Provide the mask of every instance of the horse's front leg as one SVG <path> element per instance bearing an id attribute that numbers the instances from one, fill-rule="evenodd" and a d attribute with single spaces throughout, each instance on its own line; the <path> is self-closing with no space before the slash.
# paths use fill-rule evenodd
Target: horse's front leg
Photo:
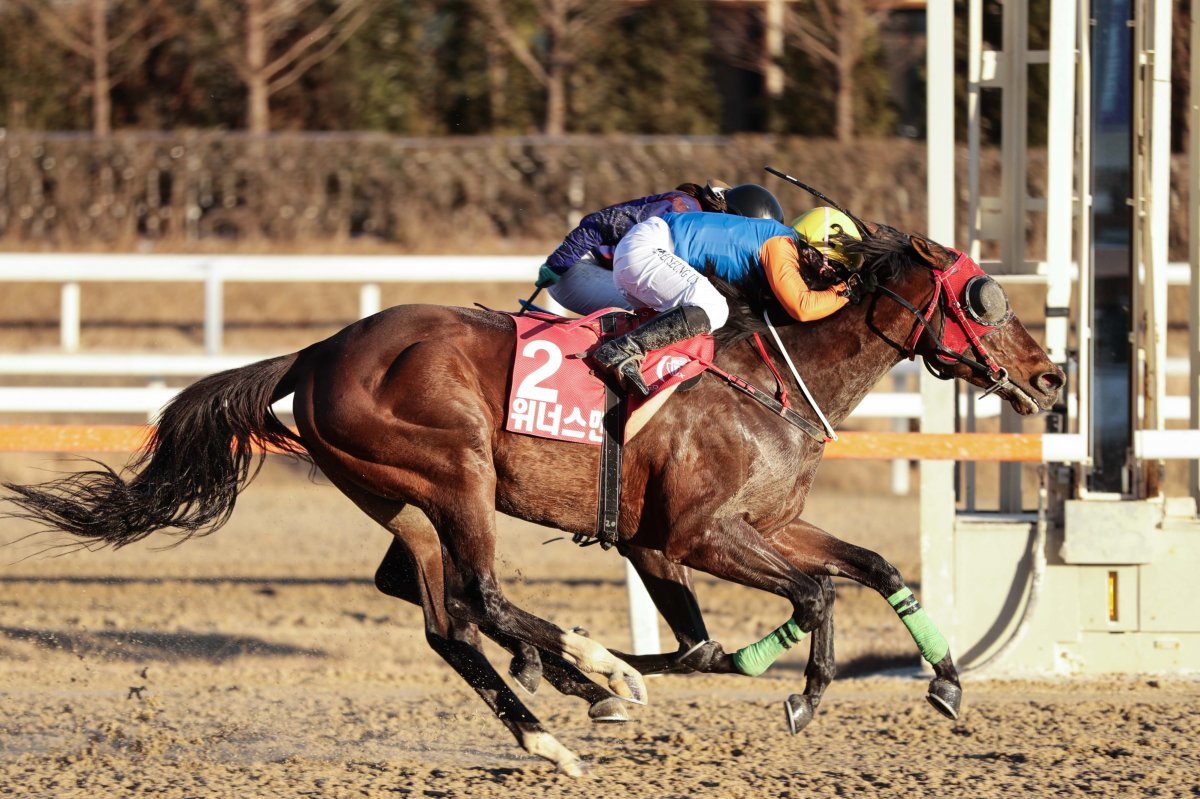
<path id="1" fill-rule="evenodd" d="M 832 579 L 826 576 L 817 578 L 825 597 L 826 613 L 811 635 L 809 659 L 806 668 L 806 684 L 803 694 L 793 694 L 785 702 L 785 713 L 789 731 L 794 735 L 800 732 L 813 720 L 817 708 L 825 691 L 836 675 L 833 639 L 833 608 L 835 593 Z"/>
<path id="2" fill-rule="evenodd" d="M 910 633 L 922 656 L 931 666 L 935 675 L 929 686 L 928 701 L 941 713 L 951 719 L 958 719 L 963 691 L 946 640 L 906 585 L 898 569 L 877 553 L 845 542 L 802 520 L 797 520 L 771 536 L 771 544 L 797 568 L 809 574 L 821 574 L 846 577 L 874 589 L 887 600 Z"/>
<path id="3" fill-rule="evenodd" d="M 657 609 L 670 626 L 679 644 L 677 652 L 648 655 L 630 655 L 613 651 L 644 674 L 677 673 L 740 673 L 733 655 L 726 653 L 721 644 L 710 639 L 693 588 L 690 569 L 667 560 L 659 551 L 630 546 L 626 555 L 640 575 Z M 785 702 L 786 719 L 791 734 L 797 734 L 812 721 L 823 694 L 835 676 L 832 606 L 835 598 L 832 580 L 826 576 L 816 578 L 824 595 L 827 610 L 812 632 L 810 640 L 810 653 L 806 670 L 806 685 L 803 694 L 793 694 Z M 773 632 L 766 645 L 759 641 L 760 658 L 773 658 L 787 651 Z M 771 654 L 761 652 L 769 646 Z"/>

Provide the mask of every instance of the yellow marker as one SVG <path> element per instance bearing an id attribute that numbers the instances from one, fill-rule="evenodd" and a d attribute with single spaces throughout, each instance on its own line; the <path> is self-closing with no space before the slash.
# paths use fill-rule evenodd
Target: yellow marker
<path id="1" fill-rule="evenodd" d="M 1114 622 L 1118 621 L 1118 572 L 1114 571 L 1109 571 L 1107 580 L 1108 608 L 1108 617 L 1110 622 Z"/>

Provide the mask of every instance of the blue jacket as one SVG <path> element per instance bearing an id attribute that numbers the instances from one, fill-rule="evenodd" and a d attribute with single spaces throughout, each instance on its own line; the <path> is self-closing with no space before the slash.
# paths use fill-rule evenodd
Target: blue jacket
<path id="1" fill-rule="evenodd" d="M 763 272 L 764 245 L 771 239 L 781 236 L 794 241 L 799 238 L 795 230 L 772 219 L 757 219 L 714 213 L 667 213 L 662 216 L 671 231 L 675 254 L 699 271 L 704 272 L 710 263 L 716 275 L 731 283 L 739 283 L 753 270 Z"/>
<path id="2" fill-rule="evenodd" d="M 699 201 L 687 194 L 675 191 L 641 198 L 610 206 L 585 216 L 576 228 L 569 233 L 562 243 L 547 259 L 547 266 L 561 275 L 587 253 L 594 253 L 599 260 L 611 260 L 613 250 L 622 237 L 637 223 L 672 212 L 699 212 L 701 208 Z"/>

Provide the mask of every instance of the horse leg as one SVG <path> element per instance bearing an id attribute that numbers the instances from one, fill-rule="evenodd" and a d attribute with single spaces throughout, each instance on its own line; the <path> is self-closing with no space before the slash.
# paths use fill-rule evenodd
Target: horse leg
<path id="1" fill-rule="evenodd" d="M 825 597 L 826 611 L 822 620 L 812 632 L 810 640 L 810 652 L 806 670 L 806 685 L 803 694 L 793 694 L 784 702 L 787 725 L 791 734 L 795 735 L 805 728 L 813 719 L 824 692 L 835 676 L 836 672 L 833 641 L 833 606 L 835 594 L 832 578 L 820 575 L 817 580 Z"/>
<path id="2" fill-rule="evenodd" d="M 439 539 L 418 510 L 401 502 L 375 497 L 344 480 L 329 477 L 361 509 L 391 532 L 396 538 L 376 576 L 376 583 L 383 591 L 419 605 L 423 610 L 427 643 L 483 700 L 526 752 L 553 762 L 559 770 L 571 776 L 582 776 L 584 769 L 578 756 L 561 744 L 523 704 L 495 670 L 479 648 L 478 629 L 458 622 L 444 606 L 443 557 Z M 405 573 L 394 570 L 397 565 L 405 569 Z"/>
<path id="3" fill-rule="evenodd" d="M 421 601 L 416 581 L 416 568 L 402 540 L 394 538 L 375 575 L 375 587 L 384 594 L 418 605 Z M 513 642 L 512 650 L 513 658 L 510 673 L 521 687 L 531 694 L 535 693 L 542 676 L 542 664 L 536 648 L 522 642 Z M 461 623 L 455 620 L 456 625 L 465 628 L 477 629 L 474 625 Z"/>
<path id="4" fill-rule="evenodd" d="M 620 722 L 629 720 L 622 702 L 613 698 L 605 689 L 597 685 L 557 656 L 549 655 L 545 668 L 536 648 L 506 636 L 496 634 L 491 636 L 514 655 L 514 665 L 520 658 L 528 669 L 522 676 L 532 675 L 532 687 L 523 684 L 513 668 L 510 672 L 519 683 L 532 694 L 543 676 L 562 694 L 580 697 L 589 703 L 589 716 L 595 722 Z M 375 585 L 381 592 L 419 606 L 422 602 L 417 571 L 413 557 L 402 540 L 395 537 L 376 572 Z M 452 638 L 482 649 L 477 626 L 449 617 Z"/>
<path id="5" fill-rule="evenodd" d="M 782 556 L 754 527 L 740 517 L 717 521 L 716 526 L 683 533 L 684 527 L 675 528 L 664 553 L 667 558 L 727 580 L 775 594 L 792 602 L 793 614 L 787 622 L 760 640 L 733 653 L 731 659 L 734 670 L 749 676 L 759 676 L 785 651 L 793 647 L 811 632 L 820 633 L 813 649 L 821 663 L 809 667 L 809 684 L 804 695 L 792 695 L 786 705 L 789 728 L 796 733 L 810 722 L 820 696 L 832 675 L 831 625 L 828 620 L 832 610 L 832 592 L 824 576 L 813 577 Z"/>
<path id="6" fill-rule="evenodd" d="M 638 656 L 615 653 L 636 667 L 642 674 L 667 673 L 738 673 L 732 655 L 726 653 L 718 642 L 709 640 L 687 567 L 670 562 L 659 551 L 630 546 L 626 555 L 640 575 L 656 607 L 670 626 L 680 644 L 680 652 Z M 832 578 L 818 575 L 817 581 L 824 595 L 827 611 L 812 631 L 804 694 L 792 694 L 785 702 L 786 719 L 791 733 L 796 735 L 812 721 L 823 694 L 835 676 L 832 608 L 835 596 Z"/>
<path id="7" fill-rule="evenodd" d="M 450 556 L 445 562 L 446 608 L 452 615 L 533 645 L 544 652 L 555 652 L 584 673 L 604 676 L 613 695 L 640 704 L 645 704 L 647 694 L 641 674 L 597 643 L 575 632 L 568 632 L 518 607 L 504 596 L 494 571 L 495 549 L 495 472 L 481 466 L 465 473 L 477 479 L 461 484 L 457 493 L 443 492 L 440 505 L 426 510 Z"/>
<path id="8" fill-rule="evenodd" d="M 734 671 L 731 658 L 718 642 L 710 640 L 694 590 L 689 569 L 685 566 L 670 562 L 660 551 L 631 545 L 624 554 L 637 571 L 658 611 L 670 627 L 679 645 L 677 652 L 646 655 L 630 655 L 614 650 L 614 654 L 627 662 L 644 675 L 674 673 L 730 673 Z"/>
<path id="9" fill-rule="evenodd" d="M 923 657 L 931 666 L 935 675 L 930 684 L 927 698 L 931 705 L 948 718 L 957 719 L 960 711 L 962 692 L 958 674 L 945 639 L 906 585 L 900 573 L 891 563 L 875 552 L 845 542 L 802 520 L 798 520 L 772 536 L 772 544 L 796 567 L 808 573 L 847 577 L 873 589 L 886 598 L 910 633 Z"/>

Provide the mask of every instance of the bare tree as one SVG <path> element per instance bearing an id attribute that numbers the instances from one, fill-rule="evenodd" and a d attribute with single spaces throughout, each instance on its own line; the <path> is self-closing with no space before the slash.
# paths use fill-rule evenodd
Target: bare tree
<path id="1" fill-rule="evenodd" d="M 476 0 L 477 5 L 500 39 L 516 59 L 526 68 L 545 91 L 546 102 L 542 132 L 551 135 L 562 135 L 566 127 L 566 77 L 573 63 L 597 41 L 605 24 L 626 13 L 628 4 L 617 0 L 531 0 L 538 28 L 525 35 L 518 32 L 512 21 L 512 0 Z M 540 39 L 545 43 L 539 47 L 534 46 L 533 39 Z"/>
<path id="2" fill-rule="evenodd" d="M 300 19 L 317 0 L 202 0 L 202 5 L 224 43 L 226 56 L 247 89 L 247 128 L 253 133 L 267 133 L 270 129 L 269 103 L 271 96 L 294 83 L 313 67 L 328 58 L 350 38 L 369 17 L 375 0 L 343 0 L 312 29 L 298 36 L 294 34 Z"/>
<path id="3" fill-rule="evenodd" d="M 806 2 L 791 4 L 786 15 L 786 29 L 801 49 L 812 57 L 829 65 L 832 69 L 836 80 L 835 109 L 836 136 L 839 141 L 848 142 L 856 138 L 854 104 L 856 90 L 855 71 L 863 57 L 867 40 L 883 18 L 893 9 L 894 5 L 886 0 L 871 2 L 868 9 L 868 0 L 806 0 Z"/>
<path id="4" fill-rule="evenodd" d="M 16 0 L 17 3 L 31 11 L 54 42 L 88 60 L 91 65 L 91 84 L 93 133 L 106 136 L 112 131 L 111 91 L 127 74 L 144 61 L 149 50 L 175 33 L 174 17 L 165 15 L 165 3 L 161 0 L 143 0 L 139 2 L 123 2 L 119 0 L 91 0 L 70 4 L 56 3 L 51 0 Z M 128 10 L 128 14 L 120 15 L 115 31 L 110 29 L 110 17 L 118 19 L 117 11 Z M 149 30 L 156 22 L 158 30 Z M 150 35 L 138 37 L 148 30 Z"/>

